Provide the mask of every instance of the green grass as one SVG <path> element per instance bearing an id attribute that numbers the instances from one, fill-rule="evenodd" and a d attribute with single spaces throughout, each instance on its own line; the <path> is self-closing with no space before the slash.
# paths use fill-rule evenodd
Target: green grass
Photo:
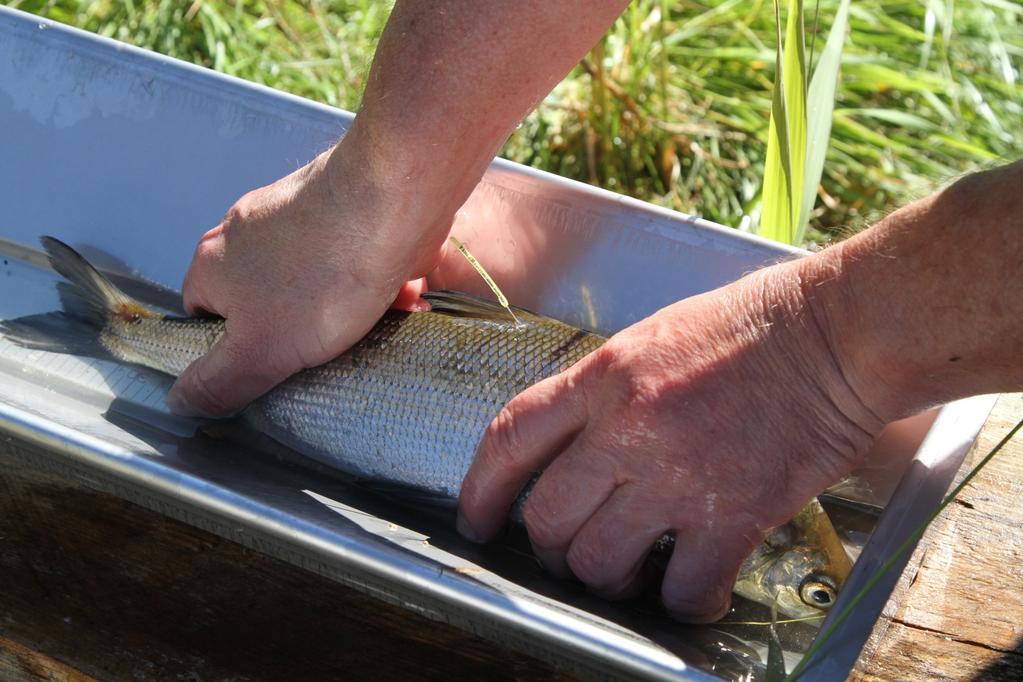
<path id="1" fill-rule="evenodd" d="M 502 151 L 508 158 L 748 230 L 763 176 L 776 43 L 773 6 L 769 0 L 720 0 L 694 1 L 635 0 L 607 36 L 523 124 Z M 854 227 L 969 170 L 1016 157 L 1023 146 L 1023 5 L 1011 0 L 854 0 L 830 147 L 809 234 L 813 240 Z M 340 107 L 356 109 L 376 41 L 386 21 L 389 4 L 370 0 L 135 0 L 3 0 L 9 5 Z M 837 2 L 820 2 L 820 20 L 815 32 L 815 3 L 807 2 L 807 57 L 818 58 Z"/>

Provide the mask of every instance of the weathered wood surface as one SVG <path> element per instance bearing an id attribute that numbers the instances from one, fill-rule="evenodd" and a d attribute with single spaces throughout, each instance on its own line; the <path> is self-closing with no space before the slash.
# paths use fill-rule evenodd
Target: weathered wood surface
<path id="1" fill-rule="evenodd" d="M 379 601 L 221 538 L 107 495 L 71 487 L 40 472 L 0 470 L 0 681 L 170 680 L 397 679 L 564 679 L 568 676 L 547 664 Z M 890 605 L 894 618 L 882 619 L 853 676 L 861 680 L 1023 679 L 1023 438 L 1007 447 L 930 532 L 926 549 L 913 559 L 899 603 Z M 1023 396 L 1003 396 L 970 459 L 982 457 L 1023 413 Z"/>
<path id="2" fill-rule="evenodd" d="M 917 567 L 902 577 L 903 589 L 885 611 L 895 616 L 881 619 L 851 677 L 868 682 L 914 680 L 1023 680 L 1023 459 L 1023 433 L 1018 436 L 1004 448 L 934 524 L 910 564 Z M 982 458 L 1023 416 L 1023 394 L 1002 395 L 959 475 Z"/>
<path id="3" fill-rule="evenodd" d="M 102 493 L 69 487 L 45 473 L 0 468 L 0 682 L 117 680 L 206 682 L 210 681 L 412 679 L 570 679 L 554 667 L 373 598 L 230 541 Z"/>
<path id="4" fill-rule="evenodd" d="M 94 682 L 94 678 L 88 676 L 40 652 L 11 640 L 0 636 L 0 680 L 26 680 L 52 682 Z"/>

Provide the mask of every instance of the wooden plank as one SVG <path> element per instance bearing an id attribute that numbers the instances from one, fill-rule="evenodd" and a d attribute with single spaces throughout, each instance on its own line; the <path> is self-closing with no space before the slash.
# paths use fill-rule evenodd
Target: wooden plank
<path id="1" fill-rule="evenodd" d="M 0 470 L 0 679 L 17 681 L 115 679 L 145 680 L 403 678 L 567 679 L 567 675 L 552 666 L 379 601 L 226 540 L 107 495 L 76 487 L 40 472 Z M 926 550 L 917 553 L 903 582 L 904 597 L 889 605 L 892 616 L 881 620 L 852 677 L 863 680 L 1016 679 L 1023 677 L 1023 503 L 1023 443 L 1017 441 L 1003 452 L 929 533 Z M 1023 413 L 1023 396 L 1003 396 L 969 460 L 982 457 Z"/>
<path id="2" fill-rule="evenodd" d="M 952 680 L 1023 680 L 1023 654 L 1012 652 L 1001 652 L 985 646 L 965 642 L 914 626 L 893 623 L 882 651 L 878 652 L 881 664 L 859 672 L 858 678 L 864 682 L 886 682 L 890 680 L 908 681 L 913 680 L 941 681 Z"/>
<path id="3" fill-rule="evenodd" d="M 12 682 L 95 682 L 94 678 L 90 677 L 55 659 L 12 640 L 0 636 L 0 680 Z"/>
<path id="4" fill-rule="evenodd" d="M 896 680 L 1023 679 L 1023 494 L 1023 436 L 1018 435 L 976 478 L 930 530 L 910 565 L 917 569 L 903 577 L 904 593 L 886 608 L 889 617 L 881 619 L 851 678 L 871 681 Z M 1023 417 L 1023 393 L 1001 396 L 959 475 L 963 475 L 981 458 Z"/>
<path id="5" fill-rule="evenodd" d="M 453 627 L 387 604 L 308 572 L 106 494 L 72 486 L 44 474 L 0 468 L 0 660 L 0 680 L 150 680 L 435 679 L 562 680 L 570 677 L 548 664 L 491 643 Z"/>

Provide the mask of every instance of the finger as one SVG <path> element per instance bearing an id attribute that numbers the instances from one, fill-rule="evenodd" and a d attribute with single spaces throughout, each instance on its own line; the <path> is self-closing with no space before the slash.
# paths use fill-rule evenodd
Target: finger
<path id="1" fill-rule="evenodd" d="M 649 492 L 632 483 L 617 488 L 607 501 L 588 519 L 572 541 L 566 557 L 570 570 L 593 592 L 606 599 L 623 599 L 634 595 L 652 575 L 646 560 L 653 546 L 671 527 L 666 517 L 656 512 L 657 508 Z"/>
<path id="2" fill-rule="evenodd" d="M 523 509 L 523 517 L 534 552 L 548 570 L 555 575 L 566 577 L 572 572 L 565 558 L 574 537 L 588 520 L 612 494 L 617 486 L 613 462 L 602 450 L 598 449 L 587 432 L 583 432 L 548 466 L 530 492 Z"/>
<path id="3" fill-rule="evenodd" d="M 459 502 L 459 531 L 469 539 L 481 542 L 491 539 L 502 527 L 512 503 L 533 473 L 545 467 L 583 426 L 586 418 L 585 406 L 581 391 L 573 387 L 574 367 L 525 390 L 506 405 L 488 427 L 478 448 L 473 462 L 463 481 Z"/>
<path id="4" fill-rule="evenodd" d="M 290 370 L 286 367 L 274 368 L 276 363 L 268 362 L 264 347 L 251 343 L 244 343 L 237 340 L 243 335 L 231 333 L 230 328 L 214 345 L 208 353 L 188 366 L 175 383 L 167 397 L 167 403 L 173 412 L 187 416 L 223 417 L 234 414 L 251 402 L 301 367 Z M 248 334 L 244 338 L 264 339 L 264 335 Z"/>
<path id="5" fill-rule="evenodd" d="M 748 537 L 728 528 L 718 529 L 711 525 L 700 525 L 698 533 L 696 527 L 677 532 L 675 547 L 665 573 L 661 591 L 662 601 L 669 614 L 682 621 L 696 623 L 709 623 L 720 619 L 729 610 L 731 596 L 741 564 L 754 548 Z"/>
<path id="6" fill-rule="evenodd" d="M 421 297 L 423 293 L 427 291 L 426 277 L 417 279 L 407 282 L 400 289 L 397 296 L 391 306 L 392 309 L 401 310 L 412 312 L 419 312 L 431 310 L 429 303 Z"/>
<path id="7" fill-rule="evenodd" d="M 216 267 L 223 258 L 223 227 L 221 223 L 205 233 L 200 240 L 194 252 L 192 261 L 185 276 L 182 288 L 183 305 L 187 313 L 193 315 L 203 312 L 214 313 L 218 312 L 208 292 L 218 291 L 212 280 L 217 271 Z"/>

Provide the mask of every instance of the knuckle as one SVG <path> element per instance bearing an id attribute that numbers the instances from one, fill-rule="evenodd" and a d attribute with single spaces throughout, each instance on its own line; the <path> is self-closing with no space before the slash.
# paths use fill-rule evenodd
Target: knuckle
<path id="1" fill-rule="evenodd" d="M 257 208 L 260 204 L 260 200 L 261 194 L 259 190 L 252 190 L 241 196 L 227 211 L 222 220 L 225 230 L 250 222 L 253 218 Z"/>
<path id="2" fill-rule="evenodd" d="M 200 239 L 195 249 L 193 260 L 193 271 L 195 265 L 203 263 L 207 261 L 221 259 L 223 252 L 223 223 L 205 233 Z"/>
<path id="3" fill-rule="evenodd" d="M 643 410 L 651 408 L 657 404 L 662 392 L 658 383 L 654 378 L 630 373 L 623 381 L 623 398 L 626 404 L 633 410 Z"/>
<path id="4" fill-rule="evenodd" d="M 642 364 L 635 361 L 634 349 L 622 348 L 612 340 L 594 352 L 592 361 L 588 367 L 588 378 L 601 384 L 599 395 L 606 397 L 608 389 L 612 391 L 619 405 L 640 408 L 644 408 L 655 405 L 662 393 L 662 378 L 657 374 L 641 371 Z"/>
<path id="5" fill-rule="evenodd" d="M 618 363 L 617 358 L 617 352 L 612 341 L 609 341 L 592 352 L 588 357 L 588 362 L 586 366 L 587 375 L 591 380 L 601 381 L 614 371 Z"/>
<path id="6" fill-rule="evenodd" d="M 244 196 L 226 211 L 221 221 L 223 227 L 223 231 L 226 232 L 244 222 L 248 212 L 245 202 Z"/>
<path id="7" fill-rule="evenodd" d="M 505 471 L 516 471 L 520 468 L 519 455 L 522 450 L 522 440 L 514 411 L 510 406 L 504 406 L 487 427 L 484 438 L 485 448 L 483 452 L 483 456 L 489 466 Z"/>

